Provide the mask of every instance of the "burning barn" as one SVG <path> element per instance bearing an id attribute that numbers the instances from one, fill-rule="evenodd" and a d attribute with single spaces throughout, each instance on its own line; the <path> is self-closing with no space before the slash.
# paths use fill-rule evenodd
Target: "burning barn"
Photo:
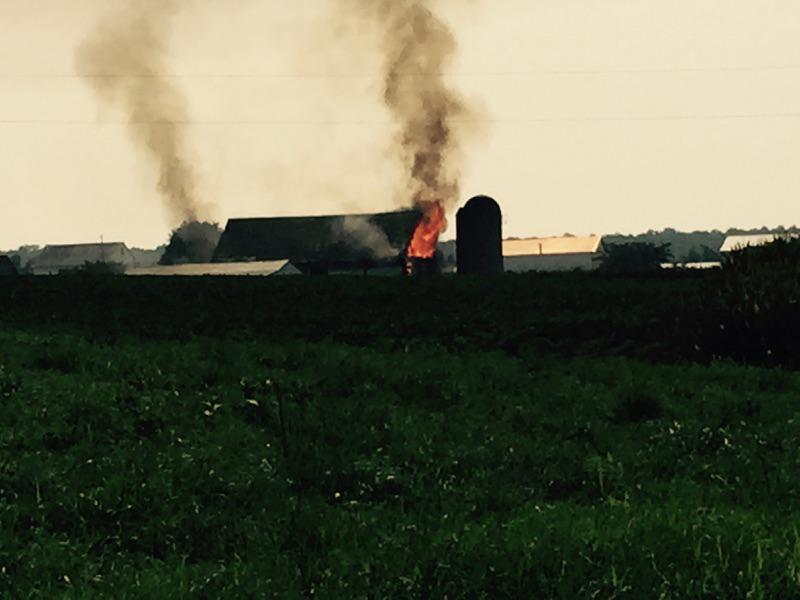
<path id="1" fill-rule="evenodd" d="M 411 241 L 423 220 L 422 212 L 414 210 L 379 214 L 238 219 L 229 221 L 214 254 L 214 263 L 287 260 L 304 273 L 400 273 L 405 266 Z"/>
<path id="2" fill-rule="evenodd" d="M 61 272 L 80 269 L 90 265 L 98 264 L 119 266 L 123 268 L 134 266 L 136 261 L 133 254 L 124 243 L 112 243 L 79 244 L 73 245 L 47 245 L 42 252 L 29 263 L 29 270 L 35 275 L 42 275 L 57 274 Z"/>

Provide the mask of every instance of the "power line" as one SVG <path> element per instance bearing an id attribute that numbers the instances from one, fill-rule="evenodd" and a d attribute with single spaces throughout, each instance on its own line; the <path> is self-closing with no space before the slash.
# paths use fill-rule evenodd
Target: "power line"
<path id="1" fill-rule="evenodd" d="M 179 127 L 202 126 L 348 126 L 371 126 L 394 125 L 395 121 L 387 120 L 202 120 L 178 121 L 110 121 L 27 119 L 0 119 L 0 125 L 32 125 L 113 126 L 174 126 Z M 710 114 L 688 114 L 595 116 L 527 117 L 494 118 L 486 119 L 451 119 L 449 123 L 456 124 L 553 123 L 631 122 L 686 121 L 764 120 L 800 119 L 800 113 L 748 113 Z"/>
<path id="2" fill-rule="evenodd" d="M 640 68 L 574 69 L 545 69 L 440 73 L 397 73 L 395 77 L 420 78 L 448 77 L 459 78 L 547 76 L 637 75 L 658 74 L 748 72 L 771 72 L 800 71 L 800 65 L 739 65 L 735 66 Z M 0 79 L 152 79 L 156 78 L 179 79 L 275 79 L 279 80 L 292 79 L 367 79 L 382 78 L 385 74 L 379 73 L 258 73 L 251 74 L 241 73 L 222 74 L 206 73 L 183 74 L 113 73 L 60 74 L 32 73 L 0 73 Z"/>

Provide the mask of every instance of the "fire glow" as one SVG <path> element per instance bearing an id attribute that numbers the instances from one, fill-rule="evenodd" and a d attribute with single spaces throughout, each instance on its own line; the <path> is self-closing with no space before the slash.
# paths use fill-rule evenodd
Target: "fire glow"
<path id="1" fill-rule="evenodd" d="M 419 223 L 409 244 L 407 255 L 409 259 L 430 259 L 435 256 L 440 234 L 444 232 L 447 226 L 447 222 L 443 205 L 439 202 L 427 202 L 422 206 L 423 212 L 423 216 Z"/>

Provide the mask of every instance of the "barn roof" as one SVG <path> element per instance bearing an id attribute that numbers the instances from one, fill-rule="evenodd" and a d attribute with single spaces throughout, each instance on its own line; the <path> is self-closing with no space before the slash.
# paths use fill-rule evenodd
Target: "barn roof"
<path id="1" fill-rule="evenodd" d="M 186 264 L 166 266 L 157 266 L 128 269 L 126 274 L 133 276 L 258 276 L 291 275 L 301 274 L 299 270 L 288 261 L 273 261 L 237 263 Z"/>
<path id="2" fill-rule="evenodd" d="M 733 235 L 726 237 L 719 252 L 730 252 L 740 248 L 751 246 L 756 246 L 765 245 L 775 241 L 781 238 L 788 238 L 797 237 L 797 235 L 791 234 L 758 234 L 754 235 Z"/>
<path id="3" fill-rule="evenodd" d="M 4 255 L 0 255 L 0 276 L 14 275 L 18 274 L 15 266 L 9 257 Z"/>
<path id="4" fill-rule="evenodd" d="M 367 262 L 377 264 L 395 262 L 405 250 L 421 218 L 421 213 L 415 210 L 379 214 L 247 219 L 233 219 L 228 222 L 214 256 L 214 262 L 290 260 L 295 265 L 323 264 L 330 267 Z"/>
<path id="5" fill-rule="evenodd" d="M 55 271 L 79 268 L 88 263 L 115 263 L 130 266 L 136 262 L 134 256 L 124 243 L 114 242 L 116 243 L 63 245 L 48 245 L 38 256 L 31 260 L 30 267 L 35 271 L 42 271 L 46 270 Z"/>
<path id="6" fill-rule="evenodd" d="M 503 255 L 508 257 L 519 256 L 546 255 L 583 254 L 598 252 L 602 240 L 601 236 L 586 236 L 582 237 L 560 237 L 532 238 L 503 241 Z"/>

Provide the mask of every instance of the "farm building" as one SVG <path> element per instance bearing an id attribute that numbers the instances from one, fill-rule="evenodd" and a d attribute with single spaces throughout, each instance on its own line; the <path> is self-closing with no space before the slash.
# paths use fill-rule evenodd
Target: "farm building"
<path id="1" fill-rule="evenodd" d="M 505 272 L 551 271 L 590 270 L 597 268 L 598 264 L 596 260 L 600 252 L 602 240 L 601 236 L 572 237 L 568 236 L 560 237 L 503 240 L 503 249 Z"/>
<path id="2" fill-rule="evenodd" d="M 380 214 L 279 218 L 233 219 L 229 221 L 217 247 L 213 261 L 217 263 L 287 260 L 303 273 L 400 272 L 404 262 L 404 255 L 413 234 L 421 219 L 421 213 L 414 210 Z"/>
<path id="3" fill-rule="evenodd" d="M 186 264 L 177 265 L 133 268 L 127 270 L 126 274 L 132 276 L 257 276 L 296 275 L 302 273 L 287 260 L 281 261 L 234 263 Z"/>
<path id="4" fill-rule="evenodd" d="M 35 275 L 49 275 L 81 268 L 88 264 L 98 264 L 96 263 L 120 265 L 126 268 L 136 265 L 134 256 L 124 243 L 98 243 L 96 244 L 57 245 L 47 245 L 42 252 L 29 263 L 30 271 Z"/>
<path id="5" fill-rule="evenodd" d="M 17 270 L 14 264 L 9 257 L 4 255 L 0 255 L 0 276 L 12 276 L 17 274 Z"/>
<path id="6" fill-rule="evenodd" d="M 768 244 L 782 238 L 787 239 L 792 238 L 796 238 L 797 234 L 759 234 L 755 235 L 732 235 L 727 237 L 719 251 L 723 253 L 728 253 L 735 250 L 751 246 L 758 246 Z"/>

